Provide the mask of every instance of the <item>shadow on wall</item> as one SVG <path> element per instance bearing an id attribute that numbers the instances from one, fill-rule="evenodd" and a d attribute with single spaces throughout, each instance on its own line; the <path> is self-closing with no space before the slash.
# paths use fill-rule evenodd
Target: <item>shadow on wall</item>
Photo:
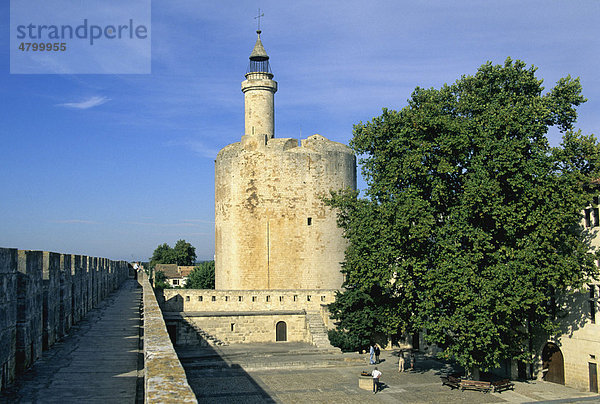
<path id="1" fill-rule="evenodd" d="M 160 289 L 155 289 L 155 294 L 160 307 L 164 312 L 166 307 L 168 307 L 168 311 L 179 312 L 184 312 L 184 297 L 180 295 L 176 295 L 166 300 L 165 299 L 163 291 Z"/>
<path id="2" fill-rule="evenodd" d="M 561 337 L 566 337 L 570 338 L 574 336 L 575 332 L 583 328 L 586 324 L 590 322 L 590 315 L 589 292 L 586 288 L 568 295 L 563 295 L 551 303 L 556 307 L 563 308 L 556 310 L 555 316 L 558 327 L 555 334 L 539 340 L 536 344 L 539 361 L 536 365 L 536 372 L 542 372 L 542 380 L 565 385 L 564 370 L 564 362 L 570 359 L 563 356 L 563 345 Z"/>

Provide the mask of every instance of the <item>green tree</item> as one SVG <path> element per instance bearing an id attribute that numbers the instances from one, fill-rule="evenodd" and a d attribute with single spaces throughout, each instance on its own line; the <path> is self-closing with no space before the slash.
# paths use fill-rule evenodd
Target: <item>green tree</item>
<path id="1" fill-rule="evenodd" d="M 150 260 L 150 267 L 154 268 L 156 264 L 171 264 L 176 263 L 175 260 L 176 260 L 174 255 L 173 250 L 167 243 L 163 243 L 157 247 L 154 251 L 152 256 Z"/>
<path id="2" fill-rule="evenodd" d="M 173 249 L 173 253 L 175 260 L 175 264 L 182 266 L 189 266 L 193 265 L 196 259 L 196 255 L 195 248 L 189 243 L 182 239 L 177 241 Z"/>
<path id="3" fill-rule="evenodd" d="M 169 285 L 166 281 L 166 277 L 163 271 L 157 271 L 154 275 L 154 287 L 158 289 L 166 289 L 171 288 L 170 283 Z"/>
<path id="4" fill-rule="evenodd" d="M 345 293 L 337 292 L 336 301 L 328 306 L 333 319 L 337 320 L 337 329 L 328 331 L 330 342 L 344 351 L 358 351 L 367 350 L 370 344 L 376 342 L 383 346 L 387 345 L 389 333 L 388 323 L 392 323 L 391 318 L 396 314 L 388 312 L 390 307 L 396 307 L 398 301 L 391 301 L 390 294 L 375 286 L 367 292 L 359 288 L 348 288 Z"/>
<path id="5" fill-rule="evenodd" d="M 214 261 L 205 261 L 194 267 L 194 268 L 188 277 L 185 284 L 185 288 L 198 289 L 215 289 L 215 265 Z"/>
<path id="6" fill-rule="evenodd" d="M 182 239 L 177 241 L 174 248 L 172 248 L 166 243 L 159 245 L 154 251 L 151 259 L 150 260 L 150 266 L 153 267 L 157 264 L 176 264 L 182 266 L 192 266 L 196 259 L 195 248 L 189 243 Z"/>
<path id="7" fill-rule="evenodd" d="M 595 138 L 573 131 L 577 106 L 584 102 L 579 79 L 561 78 L 553 89 L 543 94 L 542 80 L 535 77 L 535 68 L 507 58 L 504 65 L 485 64 L 472 76 L 463 76 L 453 84 L 437 89 L 416 88 L 406 107 L 399 111 L 383 110 L 383 114 L 369 122 L 355 125 L 351 146 L 361 158 L 362 172 L 368 184 L 364 199 L 350 191 L 333 193 L 326 203 L 339 209 L 338 221 L 349 243 L 343 266 L 349 291 L 360 289 L 368 294 L 377 285 L 389 295 L 388 308 L 391 316 L 386 328 L 397 333 L 426 328 L 427 340 L 444 348 L 442 356 L 455 359 L 466 368 L 487 369 L 498 367 L 504 359 L 531 360 L 535 350 L 532 342 L 535 338 L 555 331 L 553 297 L 570 294 L 589 276 L 597 276 L 596 254 L 590 252 L 589 235 L 581 225 L 581 212 L 599 190 L 589 185 L 599 177 L 600 148 Z M 546 135 L 551 126 L 564 133 L 561 147 L 550 147 Z"/>

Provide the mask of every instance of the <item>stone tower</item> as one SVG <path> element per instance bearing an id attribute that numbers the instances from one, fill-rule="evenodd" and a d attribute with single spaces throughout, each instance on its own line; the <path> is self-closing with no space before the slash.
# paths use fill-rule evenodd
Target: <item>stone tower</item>
<path id="1" fill-rule="evenodd" d="M 342 283 L 341 265 L 346 245 L 341 230 L 336 226 L 336 214 L 322 203 L 321 196 L 333 189 L 356 188 L 356 161 L 352 151 L 345 145 L 331 141 L 317 134 L 301 140 L 274 137 L 274 95 L 277 90 L 277 85 L 270 70 L 269 58 L 259 36 L 251 54 L 249 67 L 242 85 L 245 101 L 245 132 L 240 142 L 228 145 L 218 153 L 215 163 L 215 266 L 216 290 L 320 289 L 339 289 Z"/>

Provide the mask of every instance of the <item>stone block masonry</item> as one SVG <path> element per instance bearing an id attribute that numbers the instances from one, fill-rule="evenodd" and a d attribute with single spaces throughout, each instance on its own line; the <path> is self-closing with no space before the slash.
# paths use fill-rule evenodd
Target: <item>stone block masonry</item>
<path id="1" fill-rule="evenodd" d="M 59 339 L 68 333 L 73 324 L 80 320 L 105 297 L 124 282 L 129 276 L 129 264 L 124 261 L 111 261 L 107 259 L 60 253 L 0 248 L 0 392 L 11 384 L 41 356 L 42 350 L 47 350 Z"/>
<path id="2" fill-rule="evenodd" d="M 17 339 L 16 365 L 17 373 L 21 373 L 32 365 L 42 355 L 42 338 L 43 332 L 42 328 L 43 324 L 42 318 L 43 306 L 43 292 L 42 279 L 43 253 L 40 251 L 18 251 L 18 282 L 17 286 L 18 304 Z"/>
<path id="3" fill-rule="evenodd" d="M 16 353 L 16 335 L 18 298 L 17 297 L 17 250 L 11 249 L 0 249 L 0 390 L 2 390 L 14 381 L 15 375 Z"/>
<path id="4" fill-rule="evenodd" d="M 144 351 L 144 399 L 145 403 L 196 403 L 197 401 L 194 393 L 188 384 L 185 372 L 179 360 L 169 337 L 164 320 L 153 289 L 149 282 L 146 274 L 142 272 L 138 278 L 143 288 Z"/>

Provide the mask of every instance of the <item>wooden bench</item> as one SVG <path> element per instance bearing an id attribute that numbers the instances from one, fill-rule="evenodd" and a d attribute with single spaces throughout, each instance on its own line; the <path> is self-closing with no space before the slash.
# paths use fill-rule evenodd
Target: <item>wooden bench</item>
<path id="1" fill-rule="evenodd" d="M 514 383 L 510 382 L 510 380 L 508 379 L 503 379 L 503 380 L 492 382 L 492 385 L 494 392 L 502 391 L 511 389 L 514 390 Z"/>
<path id="2" fill-rule="evenodd" d="M 483 381 L 467 380 L 461 380 L 460 385 L 462 391 L 466 390 L 470 390 L 483 391 L 484 393 L 488 393 L 492 390 L 492 386 L 490 382 Z"/>
<path id="3" fill-rule="evenodd" d="M 449 386 L 453 389 L 457 388 L 456 389 L 460 388 L 460 384 L 461 382 L 460 378 L 459 378 L 452 376 L 449 376 L 445 377 L 441 377 L 443 387 L 445 385 Z"/>

